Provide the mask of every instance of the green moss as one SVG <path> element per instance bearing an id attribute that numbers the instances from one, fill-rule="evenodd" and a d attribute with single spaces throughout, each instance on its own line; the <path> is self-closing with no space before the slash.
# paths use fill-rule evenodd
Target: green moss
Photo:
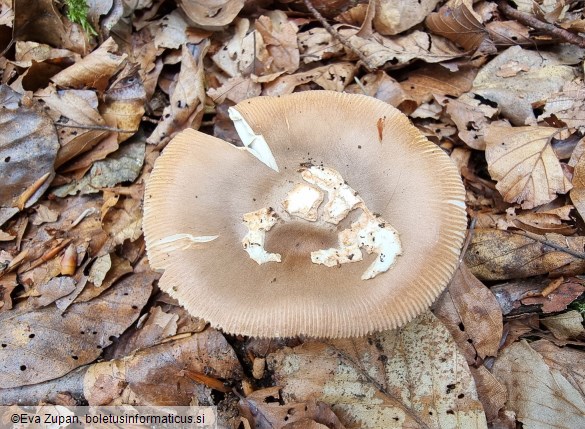
<path id="1" fill-rule="evenodd" d="M 67 16 L 69 20 L 80 25 L 86 33 L 92 36 L 98 35 L 97 33 L 91 24 L 88 20 L 88 6 L 86 0 L 65 0 L 66 10 Z"/>

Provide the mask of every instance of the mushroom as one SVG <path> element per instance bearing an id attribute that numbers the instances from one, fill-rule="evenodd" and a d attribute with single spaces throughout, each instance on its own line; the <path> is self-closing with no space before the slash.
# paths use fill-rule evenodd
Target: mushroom
<path id="1" fill-rule="evenodd" d="M 240 148 L 204 133 L 188 129 L 175 136 L 158 159 L 146 187 L 143 225 L 149 261 L 153 268 L 164 271 L 158 286 L 182 303 L 189 312 L 230 333 L 263 337 L 291 336 L 336 337 L 361 336 L 371 332 L 400 327 L 428 308 L 445 288 L 457 266 L 467 223 L 461 177 L 447 155 L 418 131 L 399 110 L 371 97 L 326 91 L 308 91 L 280 97 L 258 97 L 241 102 L 229 110 L 244 145 Z"/>

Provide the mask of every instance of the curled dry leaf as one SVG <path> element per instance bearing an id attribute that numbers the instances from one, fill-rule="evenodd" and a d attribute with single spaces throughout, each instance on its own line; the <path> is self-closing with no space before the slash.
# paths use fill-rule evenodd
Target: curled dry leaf
<path id="1" fill-rule="evenodd" d="M 573 428 L 582 427 L 584 422 L 585 404 L 583 393 L 571 385 L 559 370 L 549 367 L 539 353 L 532 349 L 526 341 L 522 340 L 507 347 L 496 361 L 493 368 L 493 374 L 507 387 L 509 394 L 506 406 L 515 412 L 519 421 L 529 428 L 542 429 L 554 427 L 558 427 L 561 421 L 563 427 Z"/>
<path id="2" fill-rule="evenodd" d="M 179 73 L 177 83 L 170 97 L 170 104 L 164 108 L 161 121 L 147 140 L 148 143 L 155 144 L 167 142 L 176 132 L 188 127 L 198 128 L 201 123 L 206 96 L 203 60 L 209 46 L 209 41 L 205 40 L 198 44 L 183 45 L 181 59 L 181 69 Z"/>
<path id="3" fill-rule="evenodd" d="M 102 91 L 107 88 L 109 79 L 119 70 L 127 58 L 126 54 L 119 55 L 114 52 L 119 48 L 114 39 L 109 38 L 97 49 L 76 63 L 51 78 L 51 80 L 60 87 L 82 89 L 89 87 Z"/>
<path id="4" fill-rule="evenodd" d="M 440 0 L 423 0 L 415 2 L 408 0 L 382 0 L 375 3 L 375 15 L 373 21 L 374 27 L 376 31 L 383 35 L 395 35 L 403 32 L 422 22 L 428 14 L 434 10 Z"/>
<path id="5" fill-rule="evenodd" d="M 281 11 L 273 11 L 266 16 L 262 16 L 256 20 L 256 29 L 262 37 L 271 58 L 268 70 L 271 73 L 283 71 L 290 73 L 294 72 L 299 68 L 300 58 L 297 36 L 298 28 L 295 24 L 288 20 L 287 15 Z"/>
<path id="6" fill-rule="evenodd" d="M 353 77 L 357 67 L 353 63 L 343 62 L 338 62 L 333 64 L 315 68 L 307 72 L 296 73 L 296 74 L 282 76 L 269 83 L 264 86 L 264 95 L 276 96 L 280 95 L 291 94 L 297 86 L 311 82 L 315 83 L 324 89 L 339 92 L 343 91 L 346 85 L 353 80 Z"/>
<path id="7" fill-rule="evenodd" d="M 568 82 L 564 85 L 562 91 L 551 95 L 546 101 L 543 108 L 543 113 L 537 117 L 538 121 L 546 121 L 552 123 L 556 122 L 560 125 L 579 129 L 583 131 L 585 115 L 585 86 L 579 77 L 573 81 Z"/>
<path id="8" fill-rule="evenodd" d="M 468 250 L 465 255 L 465 261 L 471 272 L 481 280 L 501 280 L 527 277 L 549 273 L 560 275 L 574 273 L 582 273 L 585 268 L 585 260 L 558 249 L 566 249 L 570 252 L 582 252 L 585 245 L 585 236 L 567 237 L 556 234 L 548 234 L 544 236 L 536 236 L 540 241 L 529 237 L 511 232 L 489 229 L 476 229 Z M 556 246 L 557 248 L 550 247 L 546 242 Z"/>
<path id="9" fill-rule="evenodd" d="M 496 356 L 498 350 L 503 328 L 501 308 L 493 293 L 472 274 L 463 262 L 457 270 L 447 289 L 434 306 L 434 313 L 445 325 L 464 354 L 469 365 L 476 365 L 488 356 Z"/>
<path id="10" fill-rule="evenodd" d="M 576 278 L 573 278 L 563 282 L 551 293 L 545 296 L 529 296 L 521 299 L 522 304 L 527 305 L 541 305 L 541 311 L 544 313 L 558 312 L 566 309 L 568 305 L 580 296 L 585 292 L 585 287 L 582 281 Z"/>
<path id="11" fill-rule="evenodd" d="M 383 71 L 379 71 L 365 75 L 360 80 L 362 85 L 354 84 L 348 85 L 345 90 L 350 93 L 365 93 L 365 95 L 371 96 L 392 105 L 407 114 L 412 113 L 416 108 L 416 102 L 408 97 L 400 83 L 391 77 Z"/>
<path id="12" fill-rule="evenodd" d="M 334 41 L 330 33 L 324 28 L 317 27 L 298 34 L 298 43 L 303 62 L 306 64 L 343 55 L 344 50 L 343 45 Z"/>
<path id="13" fill-rule="evenodd" d="M 508 127 L 497 125 L 490 125 L 485 133 L 486 149 L 485 153 L 489 171 L 493 179 L 498 181 L 496 187 L 506 201 L 512 203 L 521 203 L 523 208 L 530 208 L 547 203 L 555 199 L 557 193 L 563 194 L 571 190 L 571 184 L 564 175 L 562 167 L 551 146 L 551 139 L 559 130 L 555 128 L 545 127 Z"/>
<path id="14" fill-rule="evenodd" d="M 479 150 L 485 150 L 486 142 L 485 144 L 484 134 L 490 118 L 494 117 L 498 109 L 483 103 L 471 94 L 465 93 L 457 99 L 445 99 L 446 105 L 446 112 L 457 126 L 458 130 L 458 135 L 469 147 Z"/>
<path id="15" fill-rule="evenodd" d="M 280 399 L 280 387 L 276 386 L 263 389 L 253 392 L 245 398 L 241 398 L 238 405 L 242 414 L 254 428 L 262 429 L 283 428 L 289 428 L 289 425 L 299 424 L 298 429 L 305 429 L 313 427 L 318 428 L 345 429 L 345 428 L 338 418 L 328 405 L 323 402 L 313 400 L 306 402 L 281 404 L 278 400 Z M 310 426 L 316 424 L 316 426 Z"/>
<path id="16" fill-rule="evenodd" d="M 50 118 L 40 109 L 7 86 L 1 85 L 0 90 L 0 126 L 3 130 L 0 134 L 0 175 L 2 182 L 0 189 L 0 207 L 17 207 L 22 210 L 23 206 L 28 207 L 35 203 L 50 184 L 54 175 L 53 167 L 59 147 L 56 131 Z"/>
<path id="17" fill-rule="evenodd" d="M 188 18 L 196 25 L 211 30 L 219 30 L 224 26 L 231 23 L 243 7 L 245 2 L 244 0 L 178 0 L 179 6 L 185 13 Z"/>
<path id="18" fill-rule="evenodd" d="M 452 42 L 439 36 L 435 36 L 421 31 L 416 30 L 406 35 L 394 37 L 394 38 L 385 37 L 375 34 L 368 38 L 359 37 L 353 29 L 342 29 L 338 32 L 343 36 L 349 39 L 349 43 L 358 51 L 362 52 L 368 60 L 368 65 L 372 68 L 376 68 L 381 67 L 388 62 L 392 64 L 407 64 L 413 60 L 419 59 L 429 63 L 433 63 L 442 62 L 462 56 L 464 53 L 459 50 Z"/>
<path id="19" fill-rule="evenodd" d="M 499 410 L 504 406 L 507 399 L 507 391 L 504 385 L 500 383 L 484 365 L 477 366 L 479 367 L 470 366 L 470 370 L 476 383 L 479 398 L 483 406 L 489 424 L 498 417 Z"/>
<path id="20" fill-rule="evenodd" d="M 468 51 L 476 51 L 481 45 L 486 43 L 482 50 L 491 53 L 496 53 L 492 43 L 489 42 L 489 37 L 488 33 L 482 24 L 482 19 L 473 9 L 472 0 L 454 0 L 449 2 L 436 13 L 431 13 L 426 19 L 425 23 L 430 30 L 434 33 L 445 37 L 461 46 Z"/>
<path id="21" fill-rule="evenodd" d="M 233 350 L 219 331 L 210 328 L 204 332 L 139 351 L 125 358 L 91 365 L 84 378 L 84 395 L 90 405 L 107 405 L 117 400 L 122 401 L 130 399 L 145 405 L 190 405 L 197 388 L 197 383 L 193 382 L 188 374 L 198 374 L 216 382 L 231 381 L 242 377 L 242 368 Z"/>
<path id="22" fill-rule="evenodd" d="M 382 332 L 372 336 L 350 340 L 338 340 L 327 343 L 312 341 L 292 349 L 286 348 L 268 356 L 269 367 L 273 370 L 276 384 L 282 387 L 282 396 L 285 403 L 316 400 L 331 404 L 333 410 L 347 428 L 381 428 L 422 427 L 487 428 L 484 414 L 468 367 L 447 330 L 431 313 L 427 312 L 399 330 Z"/>
<path id="23" fill-rule="evenodd" d="M 231 39 L 226 42 L 216 53 L 211 56 L 212 61 L 224 72 L 230 77 L 247 76 L 251 73 L 256 60 L 261 61 L 265 60 L 268 54 L 261 36 L 256 31 L 247 32 L 250 28 L 250 21 L 247 19 L 236 19 L 235 24 L 234 33 Z"/>
<path id="24" fill-rule="evenodd" d="M 37 383 L 59 377 L 80 366 L 92 362 L 101 354 L 103 348 L 111 344 L 113 337 L 121 335 L 139 316 L 141 308 L 147 301 L 150 295 L 154 278 L 152 273 L 134 275 L 123 280 L 114 288 L 95 300 L 87 303 L 73 304 L 63 315 L 51 307 L 19 314 L 6 313 L 11 317 L 4 317 L 0 322 L 0 388 L 7 388 Z"/>

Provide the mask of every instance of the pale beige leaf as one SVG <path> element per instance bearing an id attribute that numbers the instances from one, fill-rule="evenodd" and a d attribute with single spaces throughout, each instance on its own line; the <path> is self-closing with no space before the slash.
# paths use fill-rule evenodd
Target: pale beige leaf
<path id="1" fill-rule="evenodd" d="M 470 272 L 466 265 L 462 263 L 457 270 L 450 284 L 434 307 L 434 314 L 443 322 L 466 357 L 468 365 L 475 365 L 488 356 L 496 356 L 498 350 L 503 328 L 501 308 L 493 293 Z"/>
<path id="2" fill-rule="evenodd" d="M 490 125 L 485 133 L 486 149 L 485 153 L 489 171 L 493 179 L 498 181 L 496 187 L 506 201 L 512 203 L 521 203 L 523 208 L 530 208 L 547 203 L 555 199 L 558 194 L 563 194 L 571 190 L 571 185 L 564 174 L 559 161 L 551 147 L 550 140 L 557 132 L 557 128 L 545 127 L 508 127 L 496 125 Z"/>
<path id="3" fill-rule="evenodd" d="M 547 340 L 538 340 L 530 344 L 532 348 L 542 355 L 546 363 L 550 368 L 554 368 L 561 372 L 566 379 L 570 382 L 573 387 L 580 392 L 582 396 L 585 396 L 585 352 L 574 348 L 564 347 L 559 347 Z"/>
<path id="4" fill-rule="evenodd" d="M 585 401 L 582 393 L 575 389 L 557 369 L 550 368 L 545 362 L 542 356 L 532 349 L 525 340 L 513 344 L 504 350 L 493 366 L 493 373 L 508 389 L 509 394 L 507 404 L 507 408 L 516 412 L 517 418 L 526 428 L 535 429 L 549 429 L 553 427 L 579 428 L 585 425 Z"/>
<path id="5" fill-rule="evenodd" d="M 579 312 L 575 310 L 571 310 L 571 311 L 541 319 L 541 321 L 551 332 L 555 337 L 562 340 L 573 339 L 584 333 L 585 329 L 582 324 L 583 322 L 583 318 Z"/>
<path id="6" fill-rule="evenodd" d="M 551 94 L 559 92 L 567 81 L 573 80 L 575 73 L 574 69 L 566 64 L 567 60 L 560 49 L 553 52 L 539 52 L 523 49 L 519 46 L 513 46 L 500 54 L 482 68 L 474 81 L 472 92 L 496 103 L 504 116 L 510 120 L 514 125 L 529 125 L 536 124 L 532 103 L 547 99 Z M 522 71 L 510 77 L 498 76 L 498 71 L 515 61 Z"/>
<path id="7" fill-rule="evenodd" d="M 297 86 L 311 82 L 314 82 L 324 89 L 342 92 L 346 85 L 352 81 L 356 68 L 354 64 L 345 62 L 339 62 L 328 65 L 315 68 L 309 71 L 288 75 L 282 76 L 269 83 L 264 86 L 264 95 L 269 95 L 273 96 L 289 94 L 293 92 Z"/>
<path id="8" fill-rule="evenodd" d="M 447 330 L 431 313 L 427 312 L 404 327 L 395 331 L 387 331 L 365 338 L 332 341 L 328 343 L 312 341 L 295 348 L 281 350 L 268 356 L 269 368 L 273 370 L 276 384 L 282 387 L 282 396 L 285 403 L 318 400 L 330 404 L 346 428 L 446 428 L 486 428 L 486 422 L 468 367 Z"/>
<path id="9" fill-rule="evenodd" d="M 573 178 L 572 182 L 573 188 L 570 193 L 571 200 L 575 206 L 580 215 L 582 219 L 585 219 L 585 154 L 583 154 L 579 157 L 574 169 Z"/>
<path id="10" fill-rule="evenodd" d="M 273 11 L 264 16 L 259 17 L 256 23 L 256 28 L 262 37 L 271 58 L 270 63 L 270 67 L 267 68 L 267 72 L 272 73 L 283 71 L 290 73 L 294 72 L 299 68 L 300 56 L 297 40 L 298 27 L 293 22 L 289 21 L 286 14 L 281 11 Z"/>
<path id="11" fill-rule="evenodd" d="M 486 127 L 489 123 L 489 119 L 493 117 L 499 110 L 486 104 L 482 104 L 480 100 L 475 99 L 472 94 L 466 93 L 455 99 L 448 99 L 446 106 L 446 112 L 457 126 L 458 130 L 458 135 L 469 147 L 479 150 L 485 150 L 485 143 L 484 134 Z"/>

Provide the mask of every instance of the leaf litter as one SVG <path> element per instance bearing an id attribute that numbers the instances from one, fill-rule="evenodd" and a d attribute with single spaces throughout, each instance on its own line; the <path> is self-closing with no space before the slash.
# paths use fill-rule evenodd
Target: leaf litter
<path id="1" fill-rule="evenodd" d="M 578 428 L 584 412 L 583 317 L 585 282 L 583 128 L 582 11 L 576 3 L 516 1 L 517 14 L 498 2 L 458 0 L 331 2 L 293 0 L 288 2 L 188 1 L 88 2 L 88 20 L 97 36 L 67 18 L 65 9 L 50 1 L 1 2 L 0 27 L 1 60 L 0 213 L 0 396 L 2 404 L 75 403 L 187 404 L 220 405 L 219 427 L 333 428 L 376 427 L 549 427 L 557 421 Z M 348 340 L 328 341 L 304 338 L 264 340 L 224 336 L 156 290 L 157 275 L 148 268 L 141 229 L 144 183 L 165 144 L 178 132 L 189 127 L 238 143 L 226 110 L 234 104 L 258 95 L 281 95 L 315 89 L 363 93 L 393 105 L 411 117 L 415 125 L 455 161 L 466 186 L 468 215 L 473 222 L 465 255 L 448 289 L 429 312 L 401 329 Z"/>

